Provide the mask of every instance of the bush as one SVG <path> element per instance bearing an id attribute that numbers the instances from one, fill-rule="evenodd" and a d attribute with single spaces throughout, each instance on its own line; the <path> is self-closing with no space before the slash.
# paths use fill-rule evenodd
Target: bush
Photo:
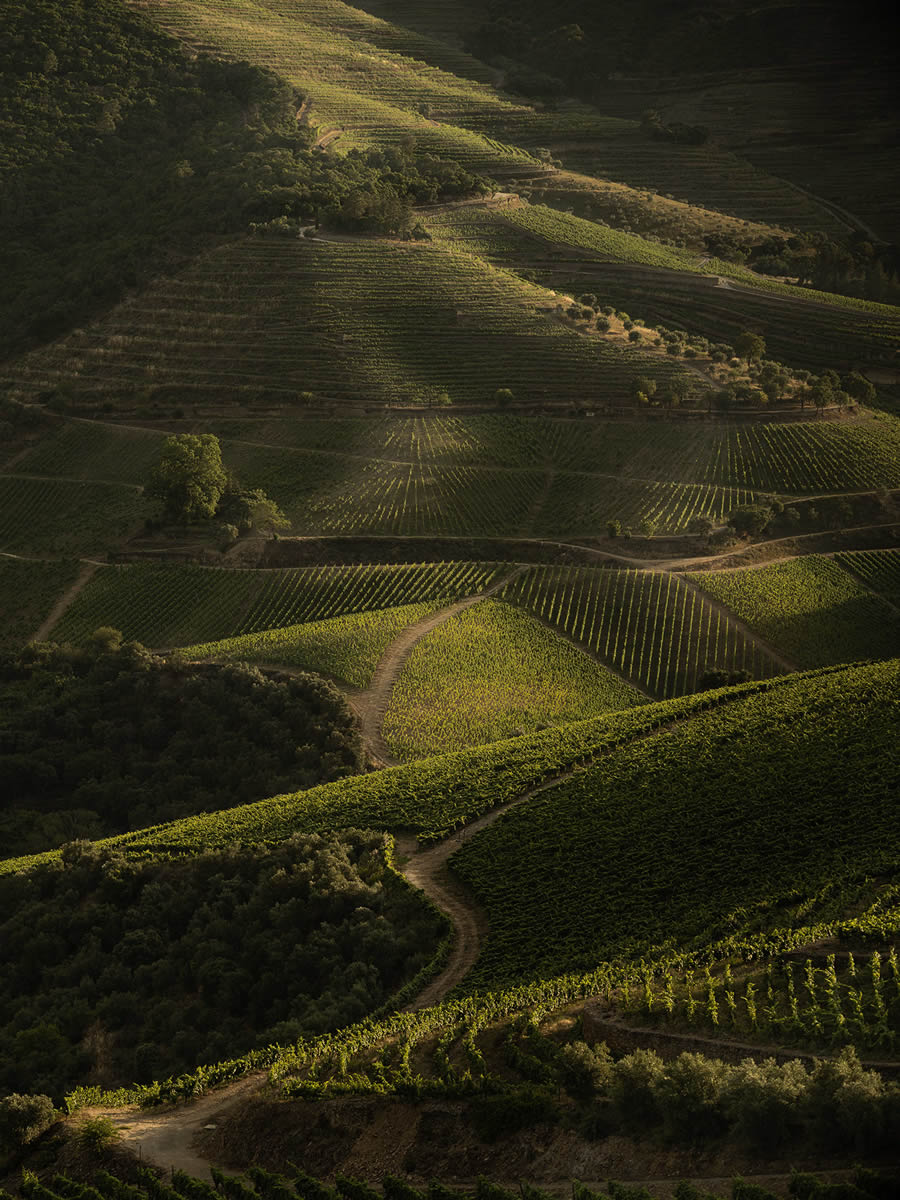
<path id="1" fill-rule="evenodd" d="M 100 1116 L 84 1119 L 76 1128 L 74 1136 L 77 1143 L 80 1147 L 91 1154 L 98 1155 L 103 1153 L 122 1138 L 122 1133 L 110 1118 Z"/>
<path id="2" fill-rule="evenodd" d="M 664 1070 L 664 1062 L 655 1051 L 639 1049 L 619 1060 L 615 1065 L 610 1090 L 614 1113 L 626 1128 L 642 1131 L 660 1122 L 661 1114 L 658 1099 L 658 1091 Z"/>
<path id="3" fill-rule="evenodd" d="M 53 1102 L 49 1096 L 41 1094 L 35 1095 L 26 1095 L 14 1093 L 0 1100 L 0 1153 L 10 1154 L 20 1150 L 35 1139 L 55 1121 L 57 1115 Z"/>
<path id="4" fill-rule="evenodd" d="M 670 1063 L 656 1084 L 655 1095 L 667 1136 L 674 1139 L 696 1140 L 716 1136 L 724 1130 L 726 1122 L 722 1101 L 723 1087 L 727 1069 L 723 1063 L 699 1054 L 683 1053 L 674 1062 Z"/>
<path id="5" fill-rule="evenodd" d="M 579 1041 L 564 1046 L 561 1052 L 560 1065 L 562 1083 L 567 1092 L 576 1099 L 587 1100 L 598 1094 L 603 1093 L 608 1086 L 613 1074 L 613 1061 L 605 1042 L 593 1048 Z"/>
<path id="6" fill-rule="evenodd" d="M 731 1073 L 724 1095 L 724 1109 L 738 1134 L 752 1146 L 765 1151 L 776 1149 L 794 1138 L 802 1127 L 801 1109 L 808 1081 L 806 1069 L 798 1059 L 779 1066 L 773 1058 L 760 1064 L 748 1059 Z"/>

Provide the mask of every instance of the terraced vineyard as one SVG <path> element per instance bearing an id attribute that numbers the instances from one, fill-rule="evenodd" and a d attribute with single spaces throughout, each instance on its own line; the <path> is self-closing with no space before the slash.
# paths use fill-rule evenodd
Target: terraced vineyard
<path id="1" fill-rule="evenodd" d="M 687 483 L 754 489 L 797 495 L 899 487 L 900 483 L 900 420 L 884 415 L 850 422 L 811 421 L 776 423 L 740 423 L 578 419 L 510 414 L 434 415 L 331 419 L 276 418 L 210 422 L 205 426 L 227 438 L 226 455 L 253 454 L 230 439 L 357 455 L 430 467 L 514 467 L 537 471 L 545 468 L 650 481 Z"/>
<path id="2" fill-rule="evenodd" d="M 539 204 L 495 208 L 477 205 L 440 211 L 428 219 L 428 228 L 436 237 L 467 249 L 513 270 L 536 258 L 538 247 L 588 251 L 594 260 L 633 263 L 684 271 L 694 269 L 694 256 L 668 248 L 658 243 Z"/>
<path id="3" fill-rule="evenodd" d="M 787 363 L 814 370 L 827 366 L 853 367 L 861 362 L 891 364 L 900 330 L 900 312 L 893 306 L 800 288 L 721 260 L 707 260 L 635 235 L 541 205 L 521 208 L 476 206 L 441 211 L 428 219 L 433 236 L 513 272 L 524 272 L 547 287 L 576 295 L 590 290 L 604 301 L 654 324 L 659 323 L 730 343 L 742 329 L 753 326 L 763 330 L 770 353 Z"/>
<path id="4" fill-rule="evenodd" d="M 144 506 L 137 489 L 127 486 L 2 474 L 0 478 L 0 551 L 69 556 L 101 552 L 116 544 L 124 537 L 134 533 L 144 517 Z"/>
<path id="5" fill-rule="evenodd" d="M 0 556 L 0 612 L 4 616 L 0 625 L 0 648 L 12 650 L 31 638 L 41 623 L 50 614 L 54 601 L 77 579 L 78 565 L 73 561 L 43 562 Z"/>
<path id="6" fill-rule="evenodd" d="M 440 43 L 381 21 L 336 0 L 298 3 L 294 0 L 270 0 L 262 5 L 230 0 L 225 8 L 208 0 L 188 3 L 150 4 L 149 11 L 165 26 L 194 44 L 273 69 L 313 99 L 309 120 L 321 129 L 340 129 L 344 146 L 388 146 L 413 135 L 423 150 L 442 155 L 492 175 L 543 169 L 527 151 L 498 140 L 503 122 L 514 127 L 518 114 L 531 111 L 476 80 L 489 74 L 483 66 Z M 484 123 L 496 130 L 494 137 L 473 130 Z M 630 123 L 612 121 L 609 126 L 629 128 Z M 423 106 L 435 116 L 425 118 L 419 111 Z"/>
<path id="7" fill-rule="evenodd" d="M 450 535 L 509 534 L 524 523 L 544 480 L 538 471 L 507 472 L 459 467 L 433 470 L 430 466 L 323 456 L 244 445 L 230 445 L 225 456 L 249 485 L 261 487 L 277 499 L 298 534 L 446 534 Z"/>
<path id="8" fill-rule="evenodd" d="M 721 975 L 666 972 L 657 987 L 651 987 L 643 995 L 626 997 L 627 1012 L 681 1029 L 692 1027 L 729 1037 L 825 1047 L 849 1043 L 876 1052 L 892 1052 L 900 1034 L 900 966 L 894 946 L 885 951 L 829 953 L 822 964 L 820 956 L 799 962 L 789 959 L 768 961 L 763 971 L 751 971 L 736 981 L 729 964 Z"/>
<path id="9" fill-rule="evenodd" d="M 42 438 L 34 448 L 16 463 L 16 470 L 24 474 L 123 483 L 138 485 L 143 483 L 158 460 L 165 435 L 159 431 L 120 427 L 93 421 L 74 421 L 63 424 L 53 435 Z"/>
<path id="10" fill-rule="evenodd" d="M 900 616 L 897 611 L 854 579 L 833 560 L 812 556 L 760 568 L 718 572 L 700 572 L 687 576 L 698 587 L 709 593 L 800 666 L 810 667 L 869 658 L 884 658 L 896 654 L 900 643 Z"/>
<path id="11" fill-rule="evenodd" d="M 708 604 L 702 595 L 672 574 L 629 570 L 535 567 L 511 582 L 503 591 L 503 597 L 560 630 L 648 692 L 657 696 L 673 696 L 696 690 L 698 681 L 706 669 L 746 670 L 753 678 L 766 678 L 783 670 L 773 656 L 734 625 L 726 613 Z"/>
<path id="12" fill-rule="evenodd" d="M 272 628 L 260 632 L 187 647 L 182 652 L 188 659 L 221 662 L 245 662 L 291 667 L 322 673 L 362 689 L 371 683 L 375 668 L 390 644 L 403 629 L 444 605 L 439 602 L 413 604 L 352 614 L 285 628 Z"/>
<path id="13" fill-rule="evenodd" d="M 869 587 L 895 602 L 900 598 L 900 550 L 884 550 L 880 551 L 860 551 L 836 554 L 835 559 L 845 569 L 862 580 Z"/>
<path id="14" fill-rule="evenodd" d="M 521 1187 L 524 1200 L 553 1200 L 563 1159 L 597 1179 L 616 1162 L 635 1180 L 738 1162 L 759 1179 L 774 1160 L 753 1159 L 762 1128 L 785 1162 L 808 1163 L 822 1145 L 836 1168 L 888 1150 L 900 1092 L 853 1055 L 897 1056 L 900 1021 L 897 705 L 900 686 L 899 420 L 893 417 L 900 308 L 754 274 L 745 261 L 888 299 L 898 290 L 891 251 L 842 208 L 762 169 L 780 160 L 787 125 L 773 98 L 749 119 L 750 98 L 790 81 L 792 67 L 744 69 L 746 96 L 720 73 L 666 79 L 663 38 L 639 5 L 609 22 L 609 60 L 589 61 L 597 14 L 465 0 L 92 0 L 90 6 L 17 2 L 1 93 L 13 101 L 10 210 L 16 303 L 0 374 L 0 640 L 6 709 L 0 713 L 0 838 L 17 857 L 0 862 L 14 949 L 0 1049 L 10 1101 L 0 1086 L 0 1147 L 29 1104 L 115 1110 L 134 1169 L 88 1178 L 104 1120 L 72 1129 L 76 1149 L 51 1165 L 65 1130 L 13 1147 L 23 1200 L 374 1200 L 386 1165 L 385 1200 L 517 1200 L 506 1183 L 537 1163 L 547 1192 Z M 685 1034 L 755 1041 L 761 1054 L 844 1049 L 836 1062 L 727 1065 L 689 1053 L 665 1065 L 646 1049 Z M 172 431 L 218 438 L 225 472 L 171 459 L 168 494 L 144 486 Z M 873 178 L 886 179 L 887 96 L 852 70 L 862 94 L 829 122 L 872 120 Z M 636 1055 L 592 1044 L 590 1015 L 636 1018 Z M 659 123 L 637 103 L 644 37 L 664 111 Z M 177 1162 L 247 1162 L 249 1175 L 191 1179 Z M 643 1200 L 638 1188 L 576 1184 L 572 1200 Z M 165 956 L 168 922 L 186 928 L 203 953 Z M 252 1076 L 202 1107 L 151 1108 Z M 719 18 L 692 4 L 685 28 L 700 43 Z M 840 394 L 799 410 L 827 367 Z M 835 1200 L 805 1176 L 793 1176 L 794 1200 Z M 721 114 L 708 137 L 689 124 L 706 107 Z M 859 1171 L 856 1194 L 884 1200 L 887 1192 Z M 790 367 L 779 383 L 760 375 L 770 358 Z M 702 1186 L 681 1185 L 678 1200 L 710 1200 Z M 815 137 L 811 92 L 796 104 Z M 741 1182 L 733 1200 L 772 1200 Z M 22 646 L 38 630 L 60 646 Z"/>
<path id="15" fill-rule="evenodd" d="M 383 726 L 384 737 L 393 753 L 403 761 L 532 732 L 549 724 L 564 724 L 644 702 L 644 697 L 582 652 L 563 641 L 525 613 L 500 602 L 487 600 L 446 620 L 417 644 L 394 686 Z"/>
<path id="16" fill-rule="evenodd" d="M 746 220 L 767 222 L 788 229 L 817 229 L 842 237 L 847 226 L 827 208 L 809 197 L 793 185 L 754 166 L 745 159 L 713 146 L 689 146 L 660 143 L 638 136 L 630 136 L 585 149 L 569 149 L 561 144 L 560 152 L 566 167 L 584 174 L 610 178 L 734 214 Z"/>
<path id="17" fill-rule="evenodd" d="M 253 400 L 260 392 L 293 404 L 301 392 L 311 392 L 317 400 L 356 405 L 405 402 L 426 403 L 445 393 L 455 403 L 491 403 L 497 388 L 510 388 L 519 402 L 535 404 L 598 397 L 607 402 L 626 403 L 631 375 L 639 370 L 663 380 L 681 369 L 658 357 L 587 341 L 546 314 L 554 300 L 545 291 L 473 258 L 436 245 L 401 245 L 363 240 L 336 242 L 256 238 L 232 243 L 202 257 L 182 275 L 161 280 L 102 320 L 5 369 L 6 382 L 28 395 L 65 383 L 83 398 L 121 403 L 122 395 L 163 394 L 178 401 Z"/>
<path id="18" fill-rule="evenodd" d="M 656 959 L 697 953 L 706 962 L 719 946 L 724 953 L 770 954 L 780 946 L 812 941 L 870 887 L 866 876 L 897 871 L 892 792 L 896 779 L 894 700 L 899 676 L 896 660 L 802 681 L 696 719 L 619 751 L 575 779 L 518 807 L 455 854 L 454 867 L 485 906 L 492 932 L 486 950 L 466 984 L 472 990 L 586 969 L 600 961 Z M 777 842 L 768 835 L 777 812 Z M 859 766 L 847 772 L 848 755 Z"/>
<path id="19" fill-rule="evenodd" d="M 55 639 L 80 643 L 101 625 L 113 625 L 127 637 L 152 647 L 171 647 L 218 640 L 355 613 L 442 600 L 446 602 L 481 591 L 493 581 L 497 569 L 491 564 L 460 563 L 390 566 L 328 567 L 275 570 L 234 570 L 163 564 L 132 564 L 105 568 L 97 572 L 52 630 Z"/>

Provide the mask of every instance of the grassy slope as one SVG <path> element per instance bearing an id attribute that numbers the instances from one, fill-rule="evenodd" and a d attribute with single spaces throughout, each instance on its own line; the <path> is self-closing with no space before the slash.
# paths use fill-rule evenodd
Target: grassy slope
<path id="1" fill-rule="evenodd" d="M 109 840 L 132 854 L 187 852 L 239 842 L 280 841 L 296 832 L 319 832 L 351 827 L 415 831 L 425 842 L 447 836 L 453 829 L 519 796 L 530 787 L 573 765 L 656 729 L 661 725 L 724 705 L 743 704 L 745 696 L 795 686 L 793 677 L 761 684 L 750 684 L 643 706 L 483 747 L 460 751 L 217 813 L 211 813 Z M 27 868 L 33 862 L 47 860 L 45 855 L 0 863 L 0 873 Z"/>
<path id="2" fill-rule="evenodd" d="M 896 653 L 900 642 L 900 615 L 833 561 L 818 556 L 792 560 L 767 567 L 721 572 L 702 572 L 689 576 L 693 582 L 730 608 L 741 619 L 804 668 L 862 659 L 887 657 Z"/>
<path id="3" fill-rule="evenodd" d="M 72 561 L 46 562 L 0 557 L 0 610 L 2 617 L 0 628 L 0 648 L 14 649 L 31 637 L 51 611 L 55 598 L 74 582 L 78 572 L 78 564 Z"/>
<path id="4" fill-rule="evenodd" d="M 415 646 L 396 683 L 384 722 L 384 735 L 393 752 L 403 760 L 435 754 L 532 732 L 548 724 L 564 724 L 641 703 L 644 698 L 627 684 L 524 613 L 496 601 L 484 601 L 445 622 Z"/>
<path id="5" fill-rule="evenodd" d="M 900 664 L 895 660 L 811 679 L 799 679 L 777 691 L 697 718 L 652 739 L 623 748 L 563 787 L 528 801 L 454 855 L 453 865 L 484 906 L 492 929 L 486 950 L 465 986 L 471 991 L 593 966 L 602 960 L 647 958 L 689 951 L 708 952 L 717 944 L 839 916 L 862 877 L 898 871 L 894 807 L 899 781 L 894 748 Z"/>
<path id="6" fill-rule="evenodd" d="M 388 646 L 404 628 L 443 606 L 442 600 L 369 612 L 357 613 L 308 624 L 302 624 L 186 647 L 182 652 L 191 659 L 283 665 L 321 672 L 361 688 L 370 684 L 376 667 Z"/>

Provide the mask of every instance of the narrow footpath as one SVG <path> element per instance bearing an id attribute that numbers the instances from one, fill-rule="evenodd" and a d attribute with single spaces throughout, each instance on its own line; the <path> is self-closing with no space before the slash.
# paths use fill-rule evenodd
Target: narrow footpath
<path id="1" fill-rule="evenodd" d="M 383 737 L 382 727 L 394 687 L 401 671 L 415 646 L 433 630 L 459 613 L 495 595 L 527 568 L 520 567 L 511 573 L 507 574 L 483 591 L 461 600 L 425 617 L 404 629 L 390 645 L 377 665 L 372 681 L 368 689 L 348 696 L 348 701 L 360 719 L 363 737 L 373 759 L 380 767 L 399 766 L 399 761 L 392 754 Z"/>

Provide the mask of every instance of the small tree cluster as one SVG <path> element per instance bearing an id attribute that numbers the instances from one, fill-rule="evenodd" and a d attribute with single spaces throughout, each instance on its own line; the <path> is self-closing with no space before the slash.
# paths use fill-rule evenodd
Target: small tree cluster
<path id="1" fill-rule="evenodd" d="M 162 520 L 168 524 L 192 524 L 205 522 L 214 518 L 239 532 L 247 532 L 253 528 L 271 530 L 287 527 L 290 523 L 275 503 L 260 489 L 245 489 L 223 465 L 219 439 L 213 434 L 180 434 L 166 438 L 159 461 L 152 471 L 144 493 L 160 503 Z"/>

